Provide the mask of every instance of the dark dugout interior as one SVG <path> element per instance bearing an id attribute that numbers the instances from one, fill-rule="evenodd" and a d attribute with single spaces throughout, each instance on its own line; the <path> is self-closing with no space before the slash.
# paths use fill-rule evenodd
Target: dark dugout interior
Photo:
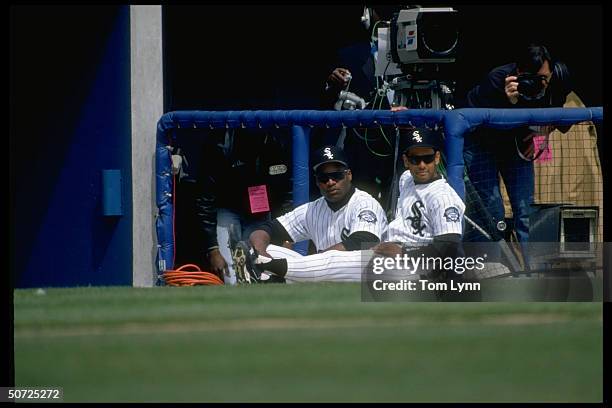
<path id="1" fill-rule="evenodd" d="M 334 60 L 339 49 L 361 41 L 368 41 L 368 35 L 359 21 L 364 7 L 357 4 L 331 5 L 266 5 L 235 4 L 231 5 L 163 5 L 165 111 L 188 110 L 321 109 L 321 94 L 326 76 L 336 67 Z M 437 4 L 456 8 L 460 15 L 460 42 L 456 62 L 443 66 L 443 71 L 456 82 L 455 98 L 460 98 L 492 68 L 512 61 L 513 53 L 530 42 L 546 44 L 554 59 L 565 62 L 570 69 L 573 88 L 587 106 L 603 105 L 602 84 L 602 32 L 603 8 L 597 5 L 466 5 Z M 194 220 L 177 220 L 177 234 L 191 235 L 193 231 L 181 230 L 181 224 L 193 226 Z M 603 149 L 603 130 L 598 126 L 600 156 Z M 197 157 L 192 157 L 190 163 L 197 167 Z"/>
<path id="2" fill-rule="evenodd" d="M 359 20 L 364 9 L 358 4 L 332 5 L 233 5 L 226 6 L 212 5 L 205 6 L 163 5 L 165 84 L 165 111 L 189 109 L 214 110 L 241 109 L 319 109 L 319 95 L 326 77 L 334 66 L 334 55 L 339 48 L 368 38 Z M 602 37 L 603 9 L 597 5 L 467 5 L 439 4 L 439 6 L 452 6 L 459 11 L 461 28 L 459 54 L 456 62 L 444 68 L 457 79 L 457 92 L 462 93 L 493 67 L 511 62 L 513 51 L 530 41 L 546 44 L 554 58 L 565 62 L 571 71 L 575 89 L 587 106 L 602 106 Z"/>

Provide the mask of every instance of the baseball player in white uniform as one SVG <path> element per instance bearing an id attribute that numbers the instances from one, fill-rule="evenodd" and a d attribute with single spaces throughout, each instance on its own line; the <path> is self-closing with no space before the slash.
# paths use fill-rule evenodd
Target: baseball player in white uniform
<path id="1" fill-rule="evenodd" d="M 376 245 L 369 251 L 353 251 L 345 252 L 331 251 L 299 258 L 286 256 L 279 251 L 262 255 L 252 259 L 251 269 L 260 272 L 263 278 L 267 272 L 284 278 L 288 282 L 311 281 L 360 281 L 365 267 L 372 256 L 393 257 L 406 254 L 411 257 L 440 257 L 455 256 L 461 243 L 465 205 L 458 195 L 436 169 L 440 159 L 440 138 L 437 132 L 423 128 L 404 132 L 405 142 L 402 157 L 406 170 L 399 179 L 400 193 L 395 214 L 395 220 L 391 221 L 383 234 L 383 242 Z M 419 278 L 419 274 L 414 272 L 401 278 Z M 273 259 L 282 257 L 286 259 Z"/>
<path id="2" fill-rule="evenodd" d="M 244 257 L 253 254 L 252 248 L 264 259 L 290 259 L 300 261 L 303 267 L 310 268 L 309 259 L 281 244 L 311 239 L 318 253 L 329 252 L 338 253 L 372 247 L 381 241 L 381 237 L 387 226 L 386 214 L 379 203 L 371 195 L 352 186 L 352 174 L 347 160 L 342 149 L 334 146 L 325 146 L 314 153 L 313 158 L 315 179 L 322 195 L 319 199 L 302 205 L 290 212 L 270 222 L 264 224 L 250 235 L 250 246 L 245 243 L 237 243 L 234 250 L 234 262 L 238 268 L 237 278 L 240 283 L 249 282 L 251 278 L 248 270 L 251 266 Z M 316 267 L 316 260 L 312 267 Z"/>

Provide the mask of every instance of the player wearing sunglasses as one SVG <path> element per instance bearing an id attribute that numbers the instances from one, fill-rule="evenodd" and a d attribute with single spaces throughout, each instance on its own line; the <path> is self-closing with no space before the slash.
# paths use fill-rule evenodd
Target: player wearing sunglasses
<path id="1" fill-rule="evenodd" d="M 407 140 L 402 157 L 406 170 L 400 178 L 399 184 L 400 194 L 394 220 L 390 222 L 382 237 L 384 241 L 370 247 L 372 251 L 329 251 L 303 257 L 288 256 L 279 251 L 269 257 L 260 251 L 250 237 L 256 249 L 246 247 L 244 252 L 248 255 L 245 270 L 257 281 L 268 274 L 284 278 L 289 282 L 328 281 L 360 281 L 365 268 L 371 256 L 393 257 L 406 255 L 410 257 L 432 256 L 437 257 L 457 256 L 460 249 L 463 226 L 464 203 L 452 188 L 438 172 L 436 167 L 440 160 L 439 141 L 439 133 L 425 129 L 416 129 L 404 134 Z M 330 196 L 332 188 L 342 189 L 342 183 L 351 178 L 350 171 L 338 162 L 332 167 L 322 167 L 323 172 L 317 175 L 318 184 L 324 197 Z M 416 273 L 405 278 L 419 278 L 420 274 Z M 323 225 L 327 224 L 329 229 L 333 229 L 333 225 L 324 220 Z M 338 181 L 333 181 L 334 177 L 342 178 Z M 286 219 L 282 222 L 289 224 Z"/>

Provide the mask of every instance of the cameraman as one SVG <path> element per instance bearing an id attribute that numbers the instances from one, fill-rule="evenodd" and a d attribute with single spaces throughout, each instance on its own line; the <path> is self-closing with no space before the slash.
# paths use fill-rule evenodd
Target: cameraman
<path id="1" fill-rule="evenodd" d="M 533 161 L 537 156 L 534 151 L 533 140 L 534 132 L 528 126 L 510 129 L 492 129 L 481 127 L 465 137 L 464 160 L 470 178 L 488 213 L 488 219 L 483 219 L 482 215 L 472 214 L 482 223 L 500 234 L 505 227 L 504 210 L 498 175 L 501 174 L 507 190 L 512 210 L 514 228 L 517 238 L 522 245 L 529 241 L 529 217 L 534 197 L 534 172 Z M 570 91 L 567 69 L 563 63 L 554 63 L 546 47 L 541 45 L 531 44 L 521 51 L 514 62 L 495 68 L 476 86 L 467 93 L 464 107 L 475 108 L 532 108 L 561 107 Z"/>
<path id="2" fill-rule="evenodd" d="M 347 91 L 354 94 L 368 103 L 365 109 L 389 109 L 391 105 L 388 96 L 377 94 L 378 88 L 382 86 L 382 81 L 377 81 L 375 74 L 375 64 L 378 57 L 377 46 L 377 29 L 385 24 L 401 7 L 393 5 L 364 6 L 361 18 L 362 28 L 359 40 L 338 49 L 335 61 L 329 65 L 329 74 L 325 81 L 321 104 L 323 109 L 339 109 L 339 95 L 341 91 Z M 339 136 L 339 131 L 335 129 L 323 130 L 314 135 L 313 141 L 316 145 L 329 144 L 341 146 L 353 160 L 353 182 L 358 188 L 367 192 L 377 199 L 386 211 L 388 204 L 389 188 L 393 174 L 393 141 L 395 136 L 394 129 L 378 127 L 366 129 L 362 128 L 346 129 L 345 136 Z"/>

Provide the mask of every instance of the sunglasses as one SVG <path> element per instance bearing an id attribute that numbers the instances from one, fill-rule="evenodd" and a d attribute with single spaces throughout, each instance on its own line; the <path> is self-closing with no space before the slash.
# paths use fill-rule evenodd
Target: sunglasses
<path id="1" fill-rule="evenodd" d="M 329 179 L 336 181 L 344 180 L 347 170 L 343 170 L 341 171 L 332 172 L 326 173 L 317 173 L 315 176 L 316 180 L 320 183 L 327 183 Z"/>
<path id="2" fill-rule="evenodd" d="M 407 156 L 408 161 L 413 165 L 418 165 L 422 160 L 425 164 L 429 164 L 432 163 L 435 159 L 435 152 L 434 154 L 422 155 Z"/>

